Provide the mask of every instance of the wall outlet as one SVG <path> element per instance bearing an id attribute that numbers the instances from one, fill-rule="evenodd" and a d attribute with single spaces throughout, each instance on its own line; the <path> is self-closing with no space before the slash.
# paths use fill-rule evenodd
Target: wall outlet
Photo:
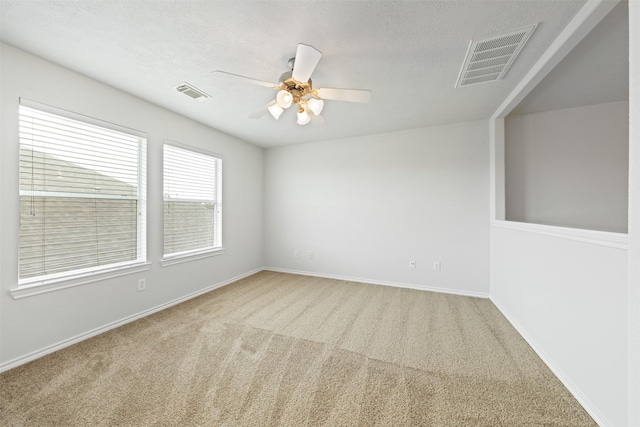
<path id="1" fill-rule="evenodd" d="M 410 268 L 415 269 L 416 267 L 416 261 L 414 260 L 410 260 L 409 263 Z"/>
<path id="2" fill-rule="evenodd" d="M 441 271 L 441 262 L 437 261 L 436 261 L 434 262 L 433 263 L 433 270 L 436 271 Z"/>
<path id="3" fill-rule="evenodd" d="M 138 279 L 137 286 L 137 290 L 138 292 L 146 290 L 146 278 L 141 278 L 143 279 Z"/>
<path id="4" fill-rule="evenodd" d="M 312 252 L 309 252 L 309 259 L 312 260 L 314 259 L 314 252 L 310 251 Z"/>
<path id="5" fill-rule="evenodd" d="M 299 256 L 299 252 L 298 250 L 294 250 L 293 252 L 293 256 L 294 258 L 298 258 Z"/>

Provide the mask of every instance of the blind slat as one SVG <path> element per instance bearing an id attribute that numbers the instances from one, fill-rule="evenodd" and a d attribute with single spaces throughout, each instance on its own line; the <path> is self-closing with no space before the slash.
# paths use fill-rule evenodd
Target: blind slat
<path id="1" fill-rule="evenodd" d="M 21 280 L 44 279 L 51 275 L 98 269 L 102 267 L 138 261 L 144 258 L 144 220 L 138 213 L 143 207 L 138 199 L 138 189 L 144 176 L 144 138 L 57 115 L 20 105 L 20 230 L 19 267 Z"/>
<path id="2" fill-rule="evenodd" d="M 164 202 L 164 257 L 184 252 L 221 247 L 221 212 L 219 208 L 221 201 L 221 159 L 217 157 L 171 145 L 165 143 L 163 156 Z"/>

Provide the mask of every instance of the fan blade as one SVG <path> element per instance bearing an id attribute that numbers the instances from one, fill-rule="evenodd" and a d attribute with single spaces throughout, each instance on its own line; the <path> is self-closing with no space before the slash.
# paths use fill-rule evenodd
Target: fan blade
<path id="1" fill-rule="evenodd" d="M 323 54 L 312 46 L 303 44 L 298 44 L 292 75 L 292 78 L 300 82 L 306 83 L 315 69 L 322 55 Z"/>
<path id="2" fill-rule="evenodd" d="M 218 70 L 211 72 L 215 74 L 220 74 L 224 76 L 232 77 L 242 79 L 251 83 L 254 84 L 275 89 L 278 89 L 281 85 L 259 80 L 244 76 L 232 73 L 222 71 Z"/>
<path id="3" fill-rule="evenodd" d="M 247 117 L 251 119 L 256 119 L 260 118 L 266 114 L 268 113 L 268 107 L 277 103 L 274 99 L 273 101 L 272 101 L 250 115 Z"/>
<path id="4" fill-rule="evenodd" d="M 316 90 L 317 95 L 322 99 L 334 100 L 352 102 L 357 102 L 364 103 L 368 102 L 371 98 L 371 91 L 367 90 L 355 89 L 347 89 L 325 88 L 320 88 Z"/>

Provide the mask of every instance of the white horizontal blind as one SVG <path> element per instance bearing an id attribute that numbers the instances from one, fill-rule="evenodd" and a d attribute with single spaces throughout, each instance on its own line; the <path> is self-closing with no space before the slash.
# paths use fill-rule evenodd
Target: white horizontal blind
<path id="1" fill-rule="evenodd" d="M 219 157 L 165 142 L 163 155 L 164 181 L 164 257 L 167 258 L 220 248 L 222 244 L 221 228 L 221 189 L 222 161 Z"/>
<path id="2" fill-rule="evenodd" d="M 20 225 L 19 276 L 22 283 L 61 277 L 141 262 L 146 259 L 143 184 L 145 172 L 144 157 L 146 142 L 144 138 L 20 104 L 19 111 L 20 162 Z"/>

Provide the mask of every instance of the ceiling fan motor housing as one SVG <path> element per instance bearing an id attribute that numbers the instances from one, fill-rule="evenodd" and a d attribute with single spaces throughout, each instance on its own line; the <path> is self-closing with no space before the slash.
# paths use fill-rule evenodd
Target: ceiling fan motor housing
<path id="1" fill-rule="evenodd" d="M 294 103 L 299 103 L 302 98 L 307 95 L 312 94 L 312 80 L 310 79 L 306 82 L 300 82 L 292 78 L 292 71 L 289 71 L 282 74 L 280 78 L 281 88 L 290 92 L 294 98 Z"/>

